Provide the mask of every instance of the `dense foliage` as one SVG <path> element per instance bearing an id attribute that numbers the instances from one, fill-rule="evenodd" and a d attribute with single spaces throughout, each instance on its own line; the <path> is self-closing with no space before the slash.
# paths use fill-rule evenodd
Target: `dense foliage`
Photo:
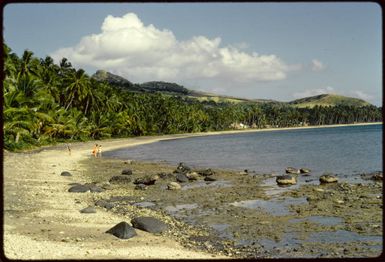
<path id="1" fill-rule="evenodd" d="M 295 108 L 288 105 L 268 103 L 242 103 L 236 104 L 224 103 L 218 104 L 214 102 L 203 103 L 191 98 L 154 93 L 133 92 L 126 89 L 98 81 L 90 77 L 81 69 L 75 69 L 67 59 L 63 58 L 58 65 L 49 57 L 42 59 L 35 58 L 31 51 L 26 50 L 20 59 L 8 46 L 4 45 L 3 114 L 4 126 L 3 124 L 4 147 L 9 150 L 20 149 L 54 143 L 60 141 L 98 139 L 114 137 L 121 137 L 221 130 L 229 129 L 231 124 L 237 122 L 260 128 L 271 126 L 278 127 L 298 126 L 306 124 L 316 125 L 382 121 L 381 109 L 374 106 L 356 107 L 350 106 L 302 108 Z"/>

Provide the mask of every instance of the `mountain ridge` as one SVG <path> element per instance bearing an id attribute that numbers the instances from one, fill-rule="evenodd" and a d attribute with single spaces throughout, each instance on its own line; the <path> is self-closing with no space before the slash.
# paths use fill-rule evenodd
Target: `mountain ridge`
<path id="1" fill-rule="evenodd" d="M 215 101 L 213 102 L 242 103 L 274 103 L 290 105 L 290 106 L 304 108 L 302 107 L 327 106 L 347 105 L 360 107 L 370 105 L 370 103 L 362 99 L 333 94 L 323 94 L 297 99 L 287 102 L 283 102 L 271 99 L 252 99 L 216 94 L 205 92 L 192 90 L 176 83 L 161 81 L 152 81 L 141 83 L 134 83 L 122 77 L 103 70 L 98 70 L 91 77 L 100 82 L 107 82 L 107 83 L 117 87 L 126 89 L 133 92 L 156 93 L 161 93 L 169 95 L 181 96 L 192 99 L 196 99 L 202 102 L 208 102 Z"/>

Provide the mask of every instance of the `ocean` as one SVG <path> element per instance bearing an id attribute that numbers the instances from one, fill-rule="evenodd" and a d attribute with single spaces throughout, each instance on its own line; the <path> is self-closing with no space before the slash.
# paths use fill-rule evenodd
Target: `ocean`
<path id="1" fill-rule="evenodd" d="M 280 130 L 208 136 L 159 141 L 154 143 L 116 150 L 104 153 L 104 157 L 150 161 L 163 161 L 175 165 L 181 162 L 196 168 L 215 168 L 235 170 L 247 170 L 259 173 L 273 173 L 277 174 L 284 173 L 285 168 L 289 166 L 297 168 L 305 167 L 311 169 L 313 174 L 319 174 L 327 172 L 343 175 L 355 174 L 382 170 L 382 124 L 376 125 L 348 126 L 305 129 Z"/>

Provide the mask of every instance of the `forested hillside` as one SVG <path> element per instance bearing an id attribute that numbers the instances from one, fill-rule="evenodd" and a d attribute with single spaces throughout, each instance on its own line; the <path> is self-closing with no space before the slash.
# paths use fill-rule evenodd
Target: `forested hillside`
<path id="1" fill-rule="evenodd" d="M 284 103 L 259 103 L 253 102 L 233 103 L 209 101 L 200 101 L 187 96 L 158 92 L 141 92 L 142 90 L 152 88 L 160 92 L 164 87 L 164 82 L 151 82 L 143 84 L 134 84 L 122 78 L 116 78 L 116 84 L 106 83 L 86 74 L 84 70 L 74 68 L 65 57 L 56 65 L 51 57 L 40 58 L 34 57 L 32 52 L 27 50 L 19 58 L 8 46 L 4 45 L 3 114 L 3 122 L 4 148 L 10 150 L 22 149 L 65 141 L 96 139 L 149 135 L 224 130 L 229 129 L 233 123 L 240 123 L 257 128 L 309 125 L 340 124 L 359 122 L 382 121 L 381 108 L 370 105 L 360 107 L 348 105 L 342 105 L 331 107 L 296 108 Z M 174 88 L 183 90 L 179 85 Z"/>

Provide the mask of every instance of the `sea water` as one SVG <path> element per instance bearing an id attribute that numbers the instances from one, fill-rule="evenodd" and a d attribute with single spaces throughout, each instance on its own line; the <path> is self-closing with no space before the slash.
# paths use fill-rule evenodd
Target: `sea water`
<path id="1" fill-rule="evenodd" d="M 195 137 L 161 141 L 149 144 L 112 151 L 103 153 L 107 157 L 116 157 L 124 159 L 129 159 L 151 161 L 164 161 L 175 165 L 180 162 L 184 162 L 188 165 L 194 167 L 206 167 L 239 170 L 247 169 L 260 173 L 283 173 L 286 167 L 291 166 L 298 168 L 303 167 L 310 168 L 313 174 L 328 172 L 345 175 L 382 170 L 382 124 L 377 125 L 348 126 L 304 129 L 280 130 Z"/>

